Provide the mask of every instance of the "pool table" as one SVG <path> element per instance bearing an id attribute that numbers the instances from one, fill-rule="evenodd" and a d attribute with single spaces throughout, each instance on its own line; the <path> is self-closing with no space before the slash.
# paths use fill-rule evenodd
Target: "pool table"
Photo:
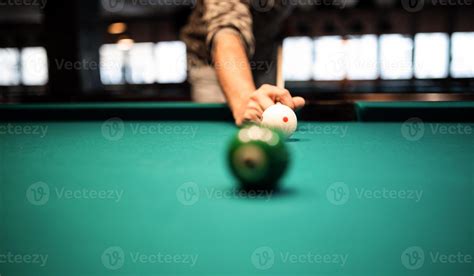
<path id="1" fill-rule="evenodd" d="M 219 105 L 204 105 L 173 103 L 84 103 L 80 104 L 26 104 L 0 106 L 0 275 L 362 275 L 474 275 L 474 122 L 465 118 L 474 108 L 472 103 L 437 104 L 389 103 L 356 103 L 353 108 L 358 120 L 342 122 L 301 121 L 297 133 L 286 142 L 291 154 L 291 164 L 277 191 L 244 191 L 239 189 L 227 167 L 226 146 L 237 130 L 226 107 Z M 435 120 L 441 111 L 442 118 L 451 116 L 449 121 Z"/>

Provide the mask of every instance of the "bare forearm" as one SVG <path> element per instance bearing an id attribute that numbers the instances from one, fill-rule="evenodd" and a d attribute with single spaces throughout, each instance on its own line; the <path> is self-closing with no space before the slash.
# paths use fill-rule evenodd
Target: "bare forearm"
<path id="1" fill-rule="evenodd" d="M 218 33 L 214 39 L 214 45 L 213 52 L 214 64 L 219 81 L 227 99 L 228 103 L 234 114 L 240 110 L 243 102 L 256 90 L 252 75 L 249 61 L 242 41 L 240 37 L 237 33 L 223 31 Z"/>

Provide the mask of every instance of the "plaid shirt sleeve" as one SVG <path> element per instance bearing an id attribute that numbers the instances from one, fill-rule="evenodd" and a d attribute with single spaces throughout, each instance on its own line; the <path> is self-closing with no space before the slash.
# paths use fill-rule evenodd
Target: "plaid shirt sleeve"
<path id="1" fill-rule="evenodd" d="M 188 50 L 188 56 L 190 65 L 203 65 L 212 63 L 211 51 L 214 37 L 220 31 L 224 29 L 232 29 L 239 33 L 246 48 L 246 51 L 249 57 L 252 57 L 255 51 L 255 40 L 253 32 L 253 20 L 248 0 L 197 0 L 196 6 L 190 18 L 188 23 L 183 29 L 181 36 L 182 40 L 186 43 Z"/>
<path id="2" fill-rule="evenodd" d="M 252 26 L 252 17 L 248 2 L 244 0 L 204 0 L 205 9 L 204 10 L 203 19 L 207 27 L 206 45 L 208 49 L 212 49 L 212 42 L 217 32 L 225 28 L 230 28 L 234 29 L 240 33 L 242 39 L 246 46 L 247 53 L 250 58 L 253 54 L 255 49 L 255 41 Z"/>

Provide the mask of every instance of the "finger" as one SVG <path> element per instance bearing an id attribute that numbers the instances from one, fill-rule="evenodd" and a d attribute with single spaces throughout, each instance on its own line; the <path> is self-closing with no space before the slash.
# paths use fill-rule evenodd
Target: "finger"
<path id="1" fill-rule="evenodd" d="M 273 98 L 268 95 L 269 91 L 267 92 L 263 92 L 256 95 L 254 100 L 259 106 L 262 111 L 262 113 L 271 106 L 275 105 L 275 102 Z"/>
<path id="2" fill-rule="evenodd" d="M 270 90 L 266 93 L 269 93 L 270 97 L 274 99 L 275 102 L 279 102 L 293 109 L 294 109 L 294 105 L 293 100 L 289 91 L 288 90 L 275 87 L 275 89 Z"/>
<path id="3" fill-rule="evenodd" d="M 254 123 L 259 124 L 261 121 L 261 115 L 255 110 L 250 109 L 246 111 L 244 115 L 244 123 Z"/>
<path id="4" fill-rule="evenodd" d="M 300 109 L 304 107 L 306 103 L 305 99 L 301 97 L 293 97 L 293 99 L 292 99 L 294 104 L 295 110 L 296 110 Z"/>
<path id="5" fill-rule="evenodd" d="M 239 119 L 235 119 L 235 123 L 237 127 L 242 127 L 243 125 L 243 121 Z"/>
<path id="6" fill-rule="evenodd" d="M 264 110 L 261 106 L 257 101 L 256 101 L 253 100 L 248 103 L 248 109 L 256 110 L 259 114 L 261 114 L 265 111 Z"/>

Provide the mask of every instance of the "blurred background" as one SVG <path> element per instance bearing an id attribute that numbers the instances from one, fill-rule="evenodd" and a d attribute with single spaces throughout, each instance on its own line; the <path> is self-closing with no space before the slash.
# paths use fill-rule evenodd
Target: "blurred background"
<path id="1" fill-rule="evenodd" d="M 194 6 L 194 0 L 0 0 L 0 103 L 29 102 L 98 101 L 190 101 L 190 86 L 187 81 L 186 46 L 179 39 L 179 34 Z M 302 95 L 311 100 L 400 99 L 428 101 L 473 99 L 474 79 L 474 0 L 437 0 L 429 1 L 397 0 L 298 0 L 288 2 L 296 7 L 282 28 L 284 63 L 284 73 L 288 88 L 295 94 Z"/>

